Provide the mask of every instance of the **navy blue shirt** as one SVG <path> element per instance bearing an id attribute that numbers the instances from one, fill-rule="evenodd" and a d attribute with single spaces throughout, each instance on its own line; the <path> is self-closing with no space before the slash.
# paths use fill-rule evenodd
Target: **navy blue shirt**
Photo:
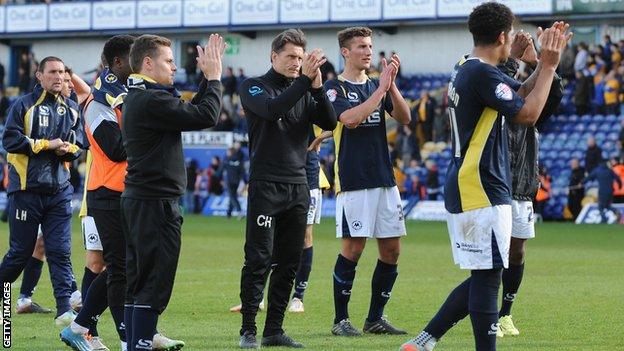
<path id="1" fill-rule="evenodd" d="M 514 117 L 522 107 L 525 101 L 515 91 L 520 88 L 520 83 L 503 74 L 499 69 L 476 58 L 464 57 L 454 68 L 448 90 L 449 114 L 451 121 L 453 157 L 448 169 L 444 193 L 445 207 L 452 214 L 487 207 L 511 203 L 511 182 L 509 152 L 505 119 Z"/>
<path id="2" fill-rule="evenodd" d="M 335 173 L 335 184 L 336 192 L 396 186 L 396 184 L 387 144 L 385 114 L 393 110 L 392 102 L 388 95 L 383 99 L 380 105 L 370 116 L 354 129 L 349 129 L 340 122 L 340 115 L 347 110 L 359 105 L 368 99 L 379 86 L 378 80 L 369 79 L 363 83 L 357 83 L 349 82 L 339 75 L 338 79 L 327 81 L 325 85 L 326 95 L 333 106 L 339 121 L 334 133 L 336 162 Z"/>

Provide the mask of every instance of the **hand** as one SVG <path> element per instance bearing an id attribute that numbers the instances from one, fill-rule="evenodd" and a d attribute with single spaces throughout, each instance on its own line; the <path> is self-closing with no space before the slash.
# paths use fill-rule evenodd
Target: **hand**
<path id="1" fill-rule="evenodd" d="M 399 57 L 398 54 L 393 54 L 391 57 L 391 63 L 396 67 L 392 80 L 392 84 L 394 84 L 400 67 L 401 62 Z"/>
<path id="2" fill-rule="evenodd" d="M 319 67 L 317 70 L 316 76 L 312 83 L 312 88 L 317 89 L 321 88 L 322 86 L 322 74 Z"/>
<path id="3" fill-rule="evenodd" d="M 307 150 L 308 151 L 317 151 L 317 153 L 320 149 L 320 146 L 324 139 L 316 137 L 313 141 L 312 141 Z"/>
<path id="4" fill-rule="evenodd" d="M 555 22 L 552 27 L 542 31 L 540 27 L 537 32 L 540 33 L 539 40 L 541 48 L 541 61 L 544 66 L 550 68 L 556 68 L 559 63 L 561 55 L 574 33 L 567 33 L 569 25 L 562 22 Z"/>
<path id="5" fill-rule="evenodd" d="M 222 73 L 222 58 L 227 46 L 223 38 L 218 34 L 211 34 L 209 38 L 208 42 L 204 48 L 198 45 L 197 47 L 198 57 L 196 58 L 198 66 L 207 80 L 220 80 Z"/>
<path id="6" fill-rule="evenodd" d="M 517 59 L 521 57 L 526 50 L 530 43 L 530 35 L 522 30 L 515 35 L 511 45 L 511 52 L 510 54 L 511 58 Z"/>
<path id="7" fill-rule="evenodd" d="M 310 78 L 314 82 L 317 76 L 320 72 L 320 68 L 327 60 L 322 50 L 317 48 L 310 53 L 306 53 L 303 61 L 302 68 L 302 74 Z"/>
<path id="8" fill-rule="evenodd" d="M 534 43 L 532 39 L 530 39 L 529 44 L 526 48 L 522 55 L 519 59 L 524 62 L 532 66 L 533 66 L 537 65 L 538 61 L 537 52 Z"/>
<path id="9" fill-rule="evenodd" d="M 397 68 L 395 62 L 388 64 L 385 58 L 381 60 L 382 67 L 382 71 L 379 78 L 379 88 L 385 93 L 389 90 L 393 83 L 394 77 L 396 76 L 396 72 Z"/>
<path id="10" fill-rule="evenodd" d="M 61 146 L 60 146 L 55 150 L 55 154 L 59 156 L 62 156 L 68 153 L 70 148 L 70 143 L 66 142 L 63 142 Z"/>
<path id="11" fill-rule="evenodd" d="M 59 138 L 57 138 L 49 141 L 48 150 L 56 150 L 64 144 L 64 142 Z"/>

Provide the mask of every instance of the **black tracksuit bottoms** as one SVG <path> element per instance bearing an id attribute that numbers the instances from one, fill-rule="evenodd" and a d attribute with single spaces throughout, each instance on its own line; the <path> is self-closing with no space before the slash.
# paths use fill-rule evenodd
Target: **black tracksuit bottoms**
<path id="1" fill-rule="evenodd" d="M 302 252 L 310 198 L 308 184 L 291 184 L 254 180 L 249 183 L 245 252 L 245 261 L 242 271 L 240 296 L 242 304 L 242 322 L 241 335 L 246 331 L 256 332 L 255 318 L 263 295 L 264 286 L 271 271 L 268 293 L 268 307 L 263 336 L 270 336 L 283 333 L 282 326 L 285 312 Z"/>
<path id="2" fill-rule="evenodd" d="M 121 202 L 123 230 L 126 237 L 126 274 L 127 278 L 126 299 L 125 303 L 140 308 L 149 308 L 155 310 L 160 314 L 164 311 L 171 297 L 181 246 L 181 227 L 183 220 L 179 205 L 179 199 L 169 199 L 147 200 L 122 197 Z"/>

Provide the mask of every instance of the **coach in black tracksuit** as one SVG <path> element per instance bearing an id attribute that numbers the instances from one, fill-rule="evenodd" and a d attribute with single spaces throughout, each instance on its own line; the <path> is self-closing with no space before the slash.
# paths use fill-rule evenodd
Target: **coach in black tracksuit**
<path id="1" fill-rule="evenodd" d="M 316 50 L 304 59 L 305 37 L 301 31 L 290 29 L 279 34 L 273 41 L 271 57 L 272 67 L 265 75 L 244 81 L 239 92 L 248 123 L 250 144 L 250 176 L 245 251 L 245 263 L 242 270 L 241 287 L 242 321 L 240 348 L 257 348 L 255 319 L 266 280 L 272 266 L 272 271 L 268 294 L 269 306 L 262 341 L 262 346 L 274 346 L 303 347 L 284 334 L 282 323 L 302 250 L 309 206 L 309 192 L 305 169 L 310 123 L 316 124 L 324 130 L 333 130 L 337 122 L 333 108 L 323 92 L 319 67 L 325 61 L 320 50 Z"/>
<path id="2" fill-rule="evenodd" d="M 186 189 L 186 177 L 181 138 L 181 131 L 198 130 L 215 126 L 221 107 L 220 78 L 221 70 L 221 57 L 224 46 L 222 38 L 212 35 L 205 51 L 199 50 L 198 65 L 206 76 L 191 104 L 183 102 L 172 84 L 176 68 L 168 39 L 151 35 L 144 35 L 136 39 L 130 53 L 130 60 L 133 71 L 141 74 L 131 74 L 128 80 L 129 92 L 124 100 L 122 133 L 128 161 L 125 189 L 121 200 L 122 218 L 127 244 L 126 264 L 127 268 L 127 291 L 125 317 L 126 330 L 129 350 L 151 350 L 158 317 L 165 309 L 170 299 L 180 251 L 182 217 L 178 201 Z"/>

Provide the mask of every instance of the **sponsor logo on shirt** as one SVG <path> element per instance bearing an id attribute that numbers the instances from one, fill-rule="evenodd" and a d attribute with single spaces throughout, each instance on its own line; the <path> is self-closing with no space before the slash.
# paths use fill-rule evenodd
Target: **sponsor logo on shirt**
<path id="1" fill-rule="evenodd" d="M 48 116 L 50 115 L 50 111 L 49 107 L 45 106 L 39 106 L 39 114 L 43 116 Z"/>
<path id="2" fill-rule="evenodd" d="M 251 86 L 248 90 L 249 94 L 253 96 L 256 96 L 262 93 L 263 91 L 263 89 L 261 87 L 257 86 L 253 85 L 255 86 Z"/>
<path id="3" fill-rule="evenodd" d="M 347 97 L 349 101 L 350 102 L 359 103 L 360 101 L 358 94 L 355 92 L 349 92 L 347 93 Z"/>
<path id="4" fill-rule="evenodd" d="M 512 90 L 507 84 L 503 83 L 499 83 L 496 88 L 495 90 L 495 94 L 496 96 L 499 100 L 508 101 L 512 100 L 513 96 Z"/>

